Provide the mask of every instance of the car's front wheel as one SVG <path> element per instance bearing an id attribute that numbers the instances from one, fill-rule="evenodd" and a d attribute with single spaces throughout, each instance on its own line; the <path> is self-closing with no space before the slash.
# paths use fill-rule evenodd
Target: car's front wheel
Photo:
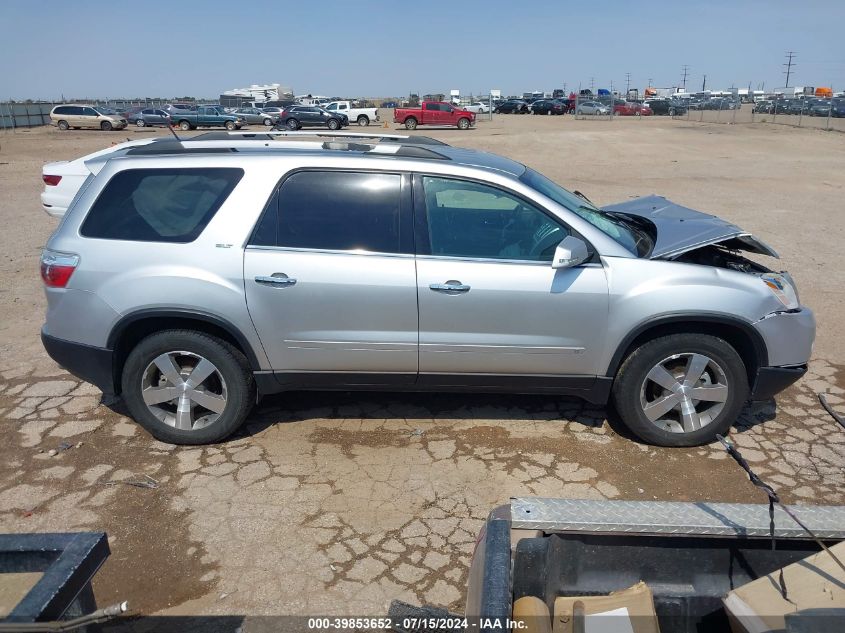
<path id="1" fill-rule="evenodd" d="M 327 121 L 327 125 L 328 129 L 333 130 L 333 131 L 339 129 L 340 125 L 340 122 L 336 119 L 332 118 Z"/>
<path id="2" fill-rule="evenodd" d="M 122 394 L 132 417 L 159 440 L 175 444 L 205 444 L 221 441 L 232 433 L 243 423 L 255 400 L 255 383 L 247 361 L 239 351 L 225 341 L 204 333 L 190 330 L 166 330 L 143 339 L 128 355 L 122 374 Z"/>
<path id="3" fill-rule="evenodd" d="M 234 121 L 226 121 L 225 124 L 225 129 L 229 131 L 235 130 L 237 126 L 238 127 Z"/>
<path id="4" fill-rule="evenodd" d="M 700 445 L 714 441 L 716 435 L 726 433 L 736 419 L 749 395 L 747 372 L 741 357 L 729 343 L 716 336 L 689 333 L 668 335 L 648 341 L 633 351 L 624 361 L 616 377 L 613 388 L 613 403 L 622 420 L 635 435 L 652 444 L 674 447 Z"/>

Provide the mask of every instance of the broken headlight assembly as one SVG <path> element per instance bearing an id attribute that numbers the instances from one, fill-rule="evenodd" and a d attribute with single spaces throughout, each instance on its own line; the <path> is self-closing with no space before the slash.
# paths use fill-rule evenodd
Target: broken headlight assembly
<path id="1" fill-rule="evenodd" d="M 784 306 L 788 310 L 793 310 L 798 309 L 800 305 L 797 292 L 791 279 L 786 273 L 769 273 L 761 274 L 761 279 Z"/>

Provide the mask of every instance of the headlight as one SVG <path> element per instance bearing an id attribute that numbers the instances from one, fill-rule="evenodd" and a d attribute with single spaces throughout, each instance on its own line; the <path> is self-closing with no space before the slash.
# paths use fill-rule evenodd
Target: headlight
<path id="1" fill-rule="evenodd" d="M 794 286 L 789 277 L 783 274 L 773 273 L 767 273 L 760 276 L 762 280 L 769 288 L 782 304 L 789 310 L 797 309 L 800 305 L 797 293 Z"/>

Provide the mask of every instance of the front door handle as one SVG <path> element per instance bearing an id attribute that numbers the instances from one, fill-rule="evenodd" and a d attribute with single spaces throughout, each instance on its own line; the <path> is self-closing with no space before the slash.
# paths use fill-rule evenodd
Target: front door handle
<path id="1" fill-rule="evenodd" d="M 289 278 L 285 273 L 274 273 L 270 276 L 257 276 L 254 278 L 256 283 L 276 287 L 290 286 L 296 284 L 297 280 L 294 278 Z"/>
<path id="2" fill-rule="evenodd" d="M 429 289 L 440 292 L 446 292 L 461 293 L 468 292 L 471 288 L 471 286 L 463 284 L 460 281 L 450 280 L 443 284 L 430 284 Z"/>

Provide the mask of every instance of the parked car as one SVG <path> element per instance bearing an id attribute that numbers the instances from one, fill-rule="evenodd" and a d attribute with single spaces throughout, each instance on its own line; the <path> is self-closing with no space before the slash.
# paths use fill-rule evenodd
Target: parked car
<path id="1" fill-rule="evenodd" d="M 147 144 L 158 139 L 152 138 L 146 138 L 114 145 L 74 160 L 49 162 L 42 167 L 42 179 L 44 186 L 41 196 L 42 207 L 47 214 L 53 217 L 62 218 L 65 214 L 71 202 L 88 177 L 94 173 L 88 163 L 89 162 L 107 155 L 112 156 L 124 155 L 129 149 Z"/>
<path id="2" fill-rule="evenodd" d="M 414 129 L 421 125 L 455 126 L 463 130 L 470 128 L 475 122 L 476 114 L 446 102 L 424 101 L 419 108 L 397 108 L 394 112 L 394 122 L 402 124 L 408 129 Z"/>
<path id="3" fill-rule="evenodd" d="M 529 107 L 528 103 L 520 99 L 521 100 L 509 100 L 502 103 L 498 104 L 494 111 L 495 113 L 508 114 L 524 114 L 529 112 Z"/>
<path id="4" fill-rule="evenodd" d="M 291 130 L 295 130 L 305 127 L 325 127 L 331 130 L 337 130 L 349 125 L 349 121 L 345 114 L 339 113 L 333 113 L 317 106 L 294 105 L 284 109 L 279 118 L 278 127 L 285 127 Z"/>
<path id="5" fill-rule="evenodd" d="M 652 99 L 645 102 L 645 103 L 651 110 L 654 115 L 680 116 L 687 113 L 687 106 L 682 102 L 676 100 L 662 99 Z"/>
<path id="6" fill-rule="evenodd" d="M 845 99 L 839 98 L 833 98 L 831 105 L 831 116 L 834 117 L 841 118 L 845 117 Z"/>
<path id="7" fill-rule="evenodd" d="M 490 112 L 490 106 L 482 102 L 475 102 L 463 107 L 464 109 L 475 114 L 486 113 Z"/>
<path id="8" fill-rule="evenodd" d="M 196 110 L 174 110 L 170 112 L 172 124 L 184 131 L 196 129 L 200 127 L 224 127 L 229 130 L 241 129 L 247 122 L 240 116 L 226 113 L 222 106 L 214 105 L 198 106 Z"/>
<path id="9" fill-rule="evenodd" d="M 809 100 L 805 114 L 818 117 L 827 117 L 830 112 L 832 115 L 832 99 L 819 98 Z"/>
<path id="10" fill-rule="evenodd" d="M 651 109 L 648 105 L 635 102 L 623 102 L 614 104 L 614 114 L 621 116 L 651 116 L 653 113 Z"/>
<path id="11" fill-rule="evenodd" d="M 534 115 L 562 115 L 566 113 L 568 109 L 568 105 L 563 101 L 559 99 L 550 99 L 546 100 L 540 100 L 533 102 L 531 110 Z"/>
<path id="12" fill-rule="evenodd" d="M 133 113 L 127 116 L 128 122 L 138 127 L 153 126 L 169 126 L 171 123 L 170 115 L 164 110 L 147 108 Z"/>
<path id="13" fill-rule="evenodd" d="M 752 110 L 755 113 L 771 113 L 773 105 L 773 102 L 770 100 L 760 100 L 754 103 Z"/>
<path id="14" fill-rule="evenodd" d="M 388 109 L 391 109 L 399 107 L 399 104 L 395 101 L 385 101 L 384 103 L 383 101 L 380 107 Z"/>
<path id="15" fill-rule="evenodd" d="M 49 116 L 52 124 L 57 126 L 61 130 L 88 128 L 93 128 L 107 131 L 124 129 L 128 124 L 127 120 L 111 108 L 97 106 L 72 104 L 55 106 L 51 111 Z"/>
<path id="16" fill-rule="evenodd" d="M 331 113 L 337 113 L 345 115 L 349 121 L 355 121 L 360 126 L 367 126 L 372 122 L 379 122 L 378 109 L 374 107 L 364 108 L 353 108 L 351 102 L 342 100 L 328 103 L 324 108 Z"/>
<path id="17" fill-rule="evenodd" d="M 48 354 L 68 371 L 111 395 L 121 395 L 131 416 L 159 440 L 182 444 L 218 442 L 240 427 L 259 395 L 292 389 L 494 390 L 578 395 L 600 406 L 611 398 L 623 422 L 642 440 L 666 446 L 707 444 L 730 427 L 748 399 L 768 399 L 805 373 L 815 333 L 814 313 L 800 304 L 792 279 L 757 262 L 759 255 L 777 256 L 767 245 L 733 224 L 653 195 L 600 209 L 529 168 L 500 156 L 417 138 L 373 144 L 335 142 L 308 148 L 267 147 L 264 140 L 157 141 L 112 161 L 107 156 L 87 162 L 95 175 L 78 195 L 40 257 L 48 307 L 41 337 Z M 236 149 L 250 146 L 251 152 L 195 152 L 194 148 Z"/>
<path id="18" fill-rule="evenodd" d="M 610 110 L 608 106 L 595 101 L 586 101 L 582 102 L 579 102 L 576 107 L 576 114 L 583 115 L 606 115 L 610 114 Z"/>
<path id="19" fill-rule="evenodd" d="M 252 124 L 259 125 L 270 127 L 278 123 L 278 115 L 266 112 L 258 108 L 252 107 L 242 107 L 233 110 L 229 113 L 242 118 L 248 125 Z"/>

